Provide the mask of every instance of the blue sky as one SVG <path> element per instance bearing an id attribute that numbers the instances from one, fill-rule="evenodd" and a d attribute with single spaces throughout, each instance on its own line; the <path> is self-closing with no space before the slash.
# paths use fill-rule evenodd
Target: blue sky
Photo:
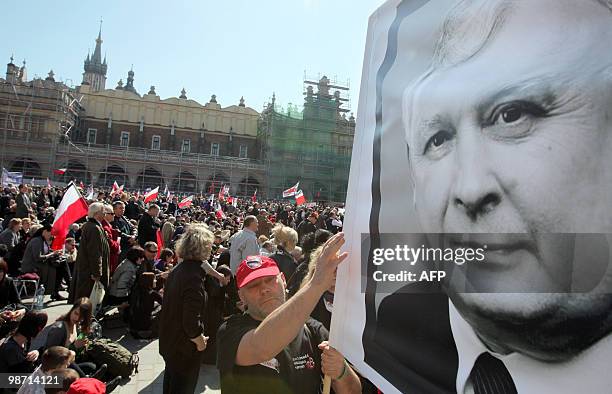
<path id="1" fill-rule="evenodd" d="M 0 54 L 7 64 L 12 52 L 16 63 L 26 59 L 29 80 L 35 75 L 45 76 L 51 67 L 58 78 L 76 85 L 82 80 L 83 62 L 89 48 L 93 53 L 100 20 L 102 18 L 102 53 L 107 55 L 108 68 L 106 88 L 114 88 L 121 77 L 124 81 L 133 63 L 136 90 L 141 94 L 146 93 L 151 85 L 155 85 L 157 94 L 164 98 L 177 97 L 184 86 L 188 96 L 204 104 L 214 93 L 222 107 L 236 104 L 243 95 L 247 105 L 259 111 L 274 91 L 280 104 L 303 103 L 302 86 L 303 74 L 318 76 L 321 72 L 340 81 L 350 80 L 351 107 L 356 112 L 368 17 L 384 0 L 250 0 L 215 1 L 211 0 L 135 1 L 38 1 L 22 0 L 3 7 L 3 21 L 1 28 Z"/>

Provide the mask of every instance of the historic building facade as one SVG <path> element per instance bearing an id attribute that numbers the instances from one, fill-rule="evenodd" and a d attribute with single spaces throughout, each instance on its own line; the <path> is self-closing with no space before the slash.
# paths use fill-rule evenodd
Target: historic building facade
<path id="1" fill-rule="evenodd" d="M 168 186 L 171 191 L 183 193 L 198 193 L 218 189 L 228 183 L 232 195 L 249 196 L 257 189 L 260 196 L 265 197 L 265 167 L 260 159 L 257 135 L 259 112 L 245 105 L 244 98 L 234 105 L 223 107 L 218 103 L 215 94 L 205 105 L 187 98 L 185 88 L 178 97 L 162 99 L 156 93 L 153 85 L 145 95 L 139 95 L 134 86 L 135 71 L 129 70 L 125 85 L 120 81 L 115 89 L 106 89 L 107 63 L 101 57 L 102 36 L 99 32 L 93 55 L 88 54 L 84 64 L 83 82 L 73 90 L 54 80 L 52 71 L 45 80 L 39 79 L 28 81 L 25 66 L 19 68 L 11 61 L 7 66 L 7 78 L 0 81 L 0 109 L 3 121 L 0 125 L 4 148 L 0 159 L 2 166 L 15 171 L 23 171 L 26 177 L 45 178 L 63 182 L 76 179 L 88 184 L 110 185 L 115 181 L 133 190 Z M 62 176 L 53 175 L 54 168 L 66 168 L 67 172 Z"/>

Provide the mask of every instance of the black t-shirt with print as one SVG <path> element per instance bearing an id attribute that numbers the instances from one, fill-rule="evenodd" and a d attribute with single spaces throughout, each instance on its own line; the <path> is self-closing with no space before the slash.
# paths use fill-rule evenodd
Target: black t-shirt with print
<path id="1" fill-rule="evenodd" d="M 321 353 L 317 345 L 330 337 L 327 330 L 319 321 L 309 318 L 294 340 L 272 359 L 254 366 L 239 366 L 235 364 L 235 360 L 239 344 L 243 336 L 249 331 L 256 328 L 261 322 L 254 319 L 247 314 L 233 316 L 218 329 L 218 354 L 217 365 L 220 372 L 222 393 L 272 393 L 311 394 L 320 392 L 322 379 L 321 366 Z"/>

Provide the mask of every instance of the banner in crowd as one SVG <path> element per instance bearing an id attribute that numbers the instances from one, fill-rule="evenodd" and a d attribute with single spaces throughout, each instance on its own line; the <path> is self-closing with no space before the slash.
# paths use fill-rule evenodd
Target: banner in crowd
<path id="1" fill-rule="evenodd" d="M 303 204 L 306 203 L 306 199 L 302 191 L 303 190 L 298 190 L 295 195 L 296 205 L 298 205 L 298 206 Z"/>
<path id="2" fill-rule="evenodd" d="M 604 1 L 390 0 L 378 9 L 369 19 L 344 224 L 349 258 L 338 268 L 330 342 L 366 377 L 385 393 L 499 392 L 540 393 L 610 392 L 612 381 L 607 362 L 612 359 L 612 305 L 611 286 L 612 180 L 610 124 L 612 52 L 608 49 L 612 33 L 612 4 Z"/>
<path id="3" fill-rule="evenodd" d="M 68 233 L 70 225 L 88 214 L 88 205 L 74 184 L 75 183 L 70 183 L 64 194 L 62 199 L 56 211 L 54 221 L 52 225 L 52 234 L 54 238 L 52 245 L 52 250 L 60 250 L 64 247 L 64 242 Z"/>
<path id="4" fill-rule="evenodd" d="M 283 191 L 283 198 L 285 198 L 293 196 L 297 193 L 299 185 L 299 180 L 295 185 Z"/>
<path id="5" fill-rule="evenodd" d="M 21 172 L 13 172 L 9 171 L 4 168 L 2 168 L 2 186 L 6 186 L 11 185 L 16 186 L 22 183 L 23 179 L 23 173 Z"/>
<path id="6" fill-rule="evenodd" d="M 189 196 L 184 198 L 178 203 L 178 208 L 181 209 L 186 208 L 192 205 L 194 196 L 192 195 Z"/>
<path id="7" fill-rule="evenodd" d="M 145 204 L 152 201 L 156 200 L 158 196 L 159 192 L 159 186 L 158 186 L 144 194 L 144 202 Z"/>

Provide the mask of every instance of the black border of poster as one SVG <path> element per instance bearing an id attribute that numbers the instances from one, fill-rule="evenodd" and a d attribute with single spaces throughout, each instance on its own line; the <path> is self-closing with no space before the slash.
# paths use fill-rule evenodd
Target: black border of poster
<path id="1" fill-rule="evenodd" d="M 446 368 L 439 366 L 443 371 L 428 365 L 427 359 L 432 359 L 423 353 L 423 364 L 434 376 L 423 376 L 420 371 L 408 369 L 401 363 L 394 363 L 394 357 L 389 354 L 388 348 L 380 345 L 375 339 L 379 325 L 377 320 L 376 299 L 376 283 L 372 277 L 376 266 L 372 264 L 373 250 L 381 246 L 379 221 L 382 200 L 381 195 L 381 148 L 383 108 L 382 98 L 383 84 L 397 57 L 399 29 L 403 20 L 430 2 L 430 0 L 404 0 L 397 6 L 395 16 L 387 34 L 387 47 L 383 61 L 376 74 L 376 93 L 375 126 L 372 155 L 372 178 L 371 185 L 372 203 L 369 221 L 370 242 L 368 247 L 367 241 L 361 246 L 369 248 L 365 292 L 365 311 L 366 319 L 362 336 L 362 342 L 364 350 L 364 361 L 402 392 L 420 393 L 445 392 L 454 392 L 456 369 L 458 359 L 448 320 L 448 297 L 443 294 L 409 294 L 404 296 L 412 297 L 409 304 L 432 301 L 432 308 L 437 308 L 445 321 L 439 321 L 443 325 L 442 334 L 450 337 L 450 341 L 442 342 L 443 348 L 432 351 L 433 361 L 436 365 L 435 353 L 440 354 L 449 361 Z M 411 335 L 407 331 L 402 339 L 407 339 Z M 427 343 L 420 343 L 415 347 L 427 346 Z M 410 308 L 408 304 L 404 315 L 408 314 Z M 411 316 L 407 319 L 418 319 L 420 316 Z M 396 316 L 404 321 L 406 316 Z M 434 375 L 441 372 L 443 376 L 437 377 Z M 391 341 L 401 338 L 390 338 Z M 446 310 L 439 310 L 446 306 Z"/>

